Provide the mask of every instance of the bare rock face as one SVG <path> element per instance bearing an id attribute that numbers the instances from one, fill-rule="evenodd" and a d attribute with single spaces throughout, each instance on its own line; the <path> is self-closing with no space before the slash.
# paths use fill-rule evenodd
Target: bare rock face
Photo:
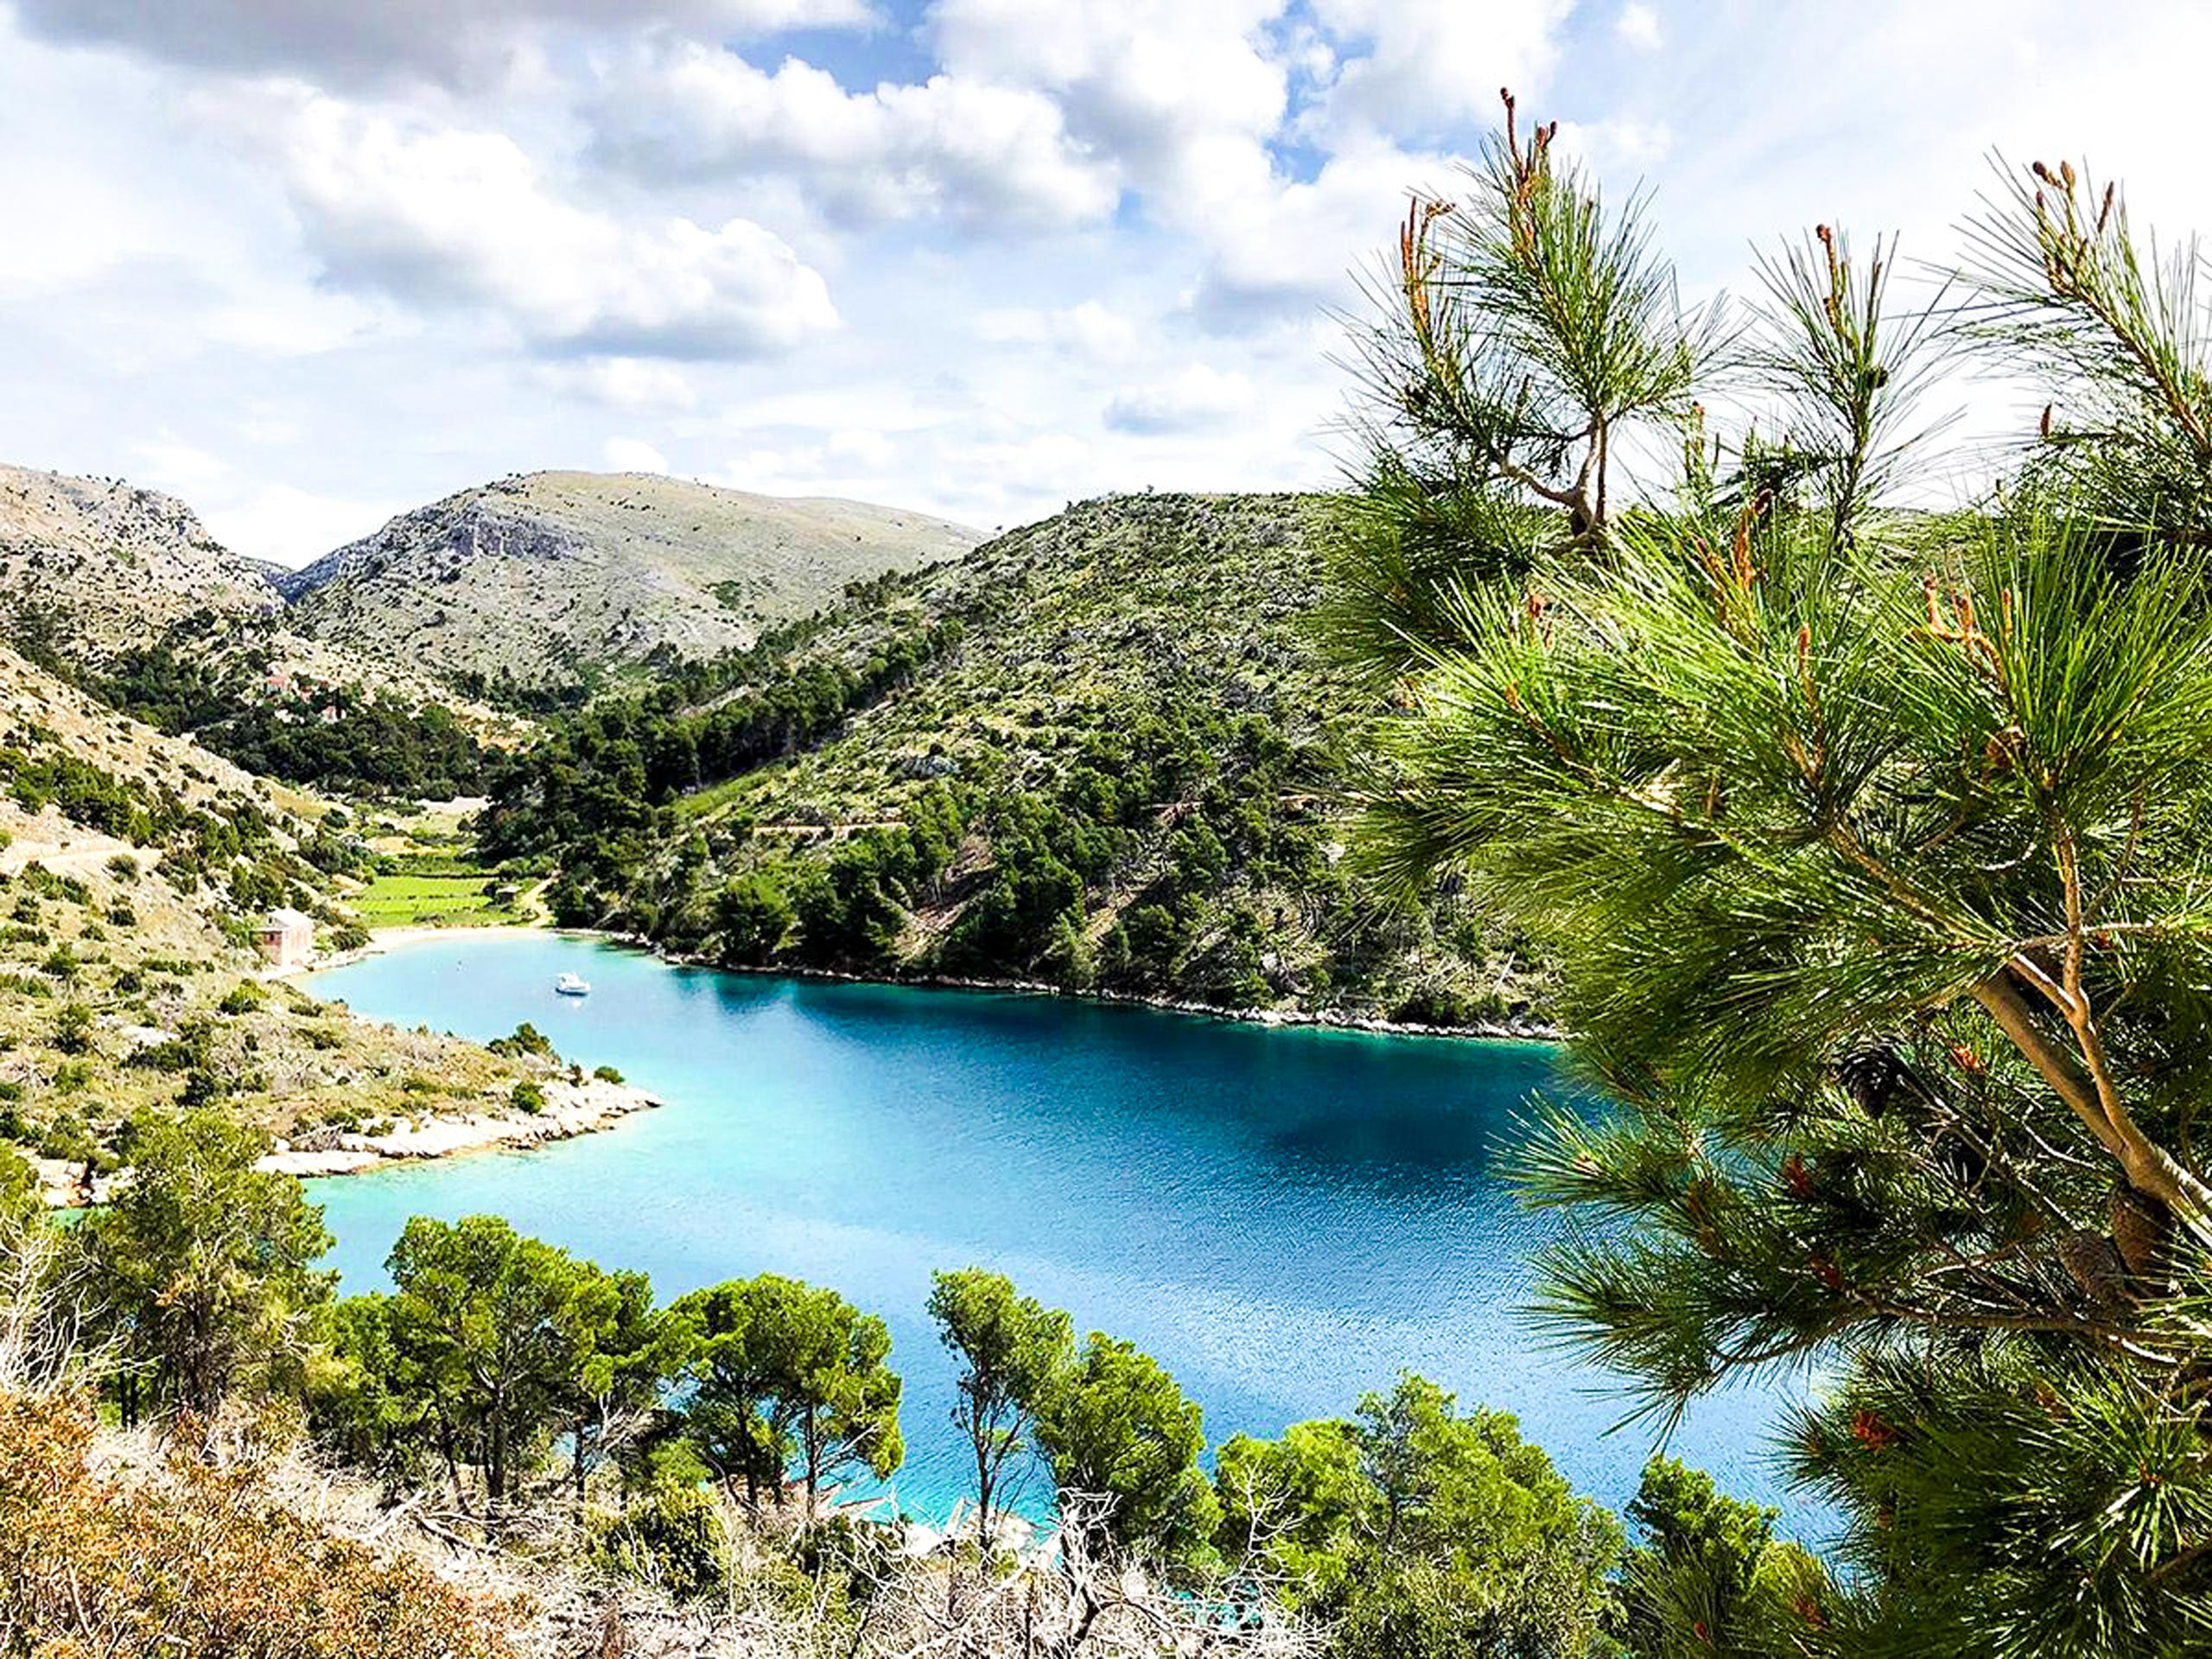
<path id="1" fill-rule="evenodd" d="M 361 655 L 438 664 L 442 671 L 507 675 L 525 684 L 569 679 L 586 668 L 621 667 L 662 650 L 698 658 L 749 645 L 764 628 L 818 609 L 852 582 L 957 556 L 982 541 L 982 533 L 926 515 L 842 500 L 766 497 L 649 474 L 539 473 L 478 486 L 397 517 L 375 533 L 277 581 L 297 629 Z"/>

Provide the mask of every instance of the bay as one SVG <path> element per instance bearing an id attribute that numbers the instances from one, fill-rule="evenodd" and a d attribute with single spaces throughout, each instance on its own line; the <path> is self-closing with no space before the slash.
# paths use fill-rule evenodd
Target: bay
<path id="1" fill-rule="evenodd" d="M 645 1269 L 663 1300 L 722 1279 L 773 1270 L 835 1287 L 891 1326 L 908 1456 L 891 1490 L 909 1511 L 941 1516 L 966 1487 L 963 1446 L 949 1421 L 956 1372 L 923 1311 L 932 1269 L 979 1263 L 1006 1272 L 1021 1289 L 1156 1356 L 1203 1407 L 1210 1440 L 1351 1411 L 1358 1395 L 1413 1370 L 1478 1402 L 1512 1411 L 1581 1490 L 1617 1508 L 1632 1493 L 1654 1436 L 1644 1425 L 1607 1433 L 1627 1408 L 1609 1379 L 1547 1345 L 1520 1311 L 1531 1294 L 1527 1257 L 1557 1223 L 1520 1208 L 1501 1179 L 1500 1156 L 1533 1090 L 1558 1088 L 1553 1051 L 1538 1045 L 1266 1027 L 1075 1001 L 735 975 L 683 967 L 585 937 L 453 931 L 312 976 L 310 989 L 369 1017 L 489 1039 L 530 1020 L 584 1067 L 611 1065 L 666 1103 L 606 1131 L 525 1153 L 479 1154 L 310 1183 L 338 1242 L 331 1258 L 349 1292 L 384 1285 L 383 1259 L 409 1216 L 490 1213 L 603 1264 Z M 1670 1446 L 1742 1495 L 1783 1504 L 1796 1532 L 1813 1518 L 1777 1487 L 1762 1438 L 1785 1395 L 1742 1389 L 1700 1402 Z M 555 995 L 563 971 L 590 980 L 588 998 Z"/>

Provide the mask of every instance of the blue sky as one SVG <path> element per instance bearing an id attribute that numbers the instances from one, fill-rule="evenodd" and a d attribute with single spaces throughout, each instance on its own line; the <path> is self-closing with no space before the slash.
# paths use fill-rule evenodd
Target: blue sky
<path id="1" fill-rule="evenodd" d="M 1408 188 L 1448 186 L 1510 86 L 1618 189 L 1648 183 L 1660 234 L 1693 297 L 1745 285 L 1750 246 L 1823 219 L 1904 236 L 1907 254 L 1941 263 L 1997 145 L 2016 156 L 2088 153 L 2126 178 L 2139 215 L 2174 229 L 2212 223 L 2197 133 L 2212 17 L 2197 6 L 1608 0 L 0 0 L 0 460 L 136 479 L 182 493 L 240 550 L 299 563 L 417 502 L 500 474 L 545 467 L 648 467 L 772 493 L 844 494 L 930 509 L 992 528 L 1109 489 L 1309 486 L 1335 478 L 1329 431 L 1347 391 L 1329 358 L 1354 270 L 1389 242 Z M 1987 429 L 2013 418 L 2005 398 L 1961 389 Z"/>

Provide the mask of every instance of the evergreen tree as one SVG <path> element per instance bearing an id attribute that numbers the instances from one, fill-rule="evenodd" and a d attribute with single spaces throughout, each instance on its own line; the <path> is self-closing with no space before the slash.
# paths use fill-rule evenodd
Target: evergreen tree
<path id="1" fill-rule="evenodd" d="M 1001 1499 L 1010 1469 L 1032 1449 L 1036 1405 L 1059 1382 L 1073 1360 L 1072 1326 L 1068 1315 L 1019 1295 L 1005 1275 L 974 1268 L 936 1274 L 928 1308 L 945 1346 L 964 1363 L 951 1420 L 969 1441 L 975 1461 L 977 1536 L 989 1548 L 995 1502 Z"/>
<path id="2" fill-rule="evenodd" d="M 1077 1360 L 1046 1386 L 1034 1404 L 1037 1442 L 1046 1456 L 1061 1498 L 1077 1496 L 1103 1501 L 1095 1541 L 1128 1550 L 1147 1550 L 1171 1560 L 1197 1554 L 1208 1542 L 1219 1515 L 1211 1484 L 1197 1464 L 1205 1449 L 1200 1407 L 1186 1398 L 1163 1366 L 1128 1343 L 1093 1332 Z"/>
<path id="3" fill-rule="evenodd" d="M 675 1363 L 650 1312 L 650 1293 L 640 1274 L 609 1274 L 550 1244 L 519 1234 L 502 1218 L 474 1215 L 450 1224 L 420 1216 L 409 1221 L 386 1262 L 396 1293 L 382 1304 L 395 1370 L 384 1386 L 412 1396 L 417 1420 L 435 1435 L 441 1455 L 458 1491 L 458 1467 L 466 1461 L 480 1468 L 489 1517 L 514 1498 L 556 1428 L 575 1431 L 577 1480 L 607 1408 L 620 1400 L 642 1403 L 658 1390 L 659 1366 Z"/>
<path id="4" fill-rule="evenodd" d="M 296 1178 L 255 1169 L 269 1142 L 260 1131 L 204 1109 L 156 1121 L 140 1132 L 133 1149 L 134 1173 L 111 1202 L 86 1221 L 88 1249 L 128 1366 L 117 1382 L 126 1418 L 137 1415 L 142 1379 L 177 1409 L 207 1419 L 238 1389 L 289 1370 L 303 1358 L 312 1312 L 327 1296 L 333 1276 L 312 1265 L 332 1244 L 319 1207 L 308 1201 Z"/>
<path id="5" fill-rule="evenodd" d="M 1494 466 L 1421 583 L 1377 582 L 1376 524 L 1433 528 L 1402 490 L 1371 489 L 1344 531 L 1335 634 L 1396 697 L 1377 731 L 1363 849 L 1371 870 L 1403 891 L 1447 871 L 1554 955 L 1576 1059 L 1618 1109 L 1543 1110 L 1522 1165 L 1530 1198 L 1564 1211 L 1565 1236 L 1543 1258 L 1543 1312 L 1664 1418 L 1739 1376 L 1818 1365 L 1828 1382 L 1783 1439 L 1794 1478 L 1844 1516 L 1836 1582 L 1802 1586 L 1764 1636 L 1777 1650 L 1935 1654 L 2183 1653 L 2212 1643 L 2212 1427 L 2202 1381 L 2212 1372 L 2212 1199 L 2194 1128 L 2212 1078 L 2212 933 L 2201 897 L 2212 881 L 2212 597 L 2192 543 L 2212 454 L 2203 443 L 2212 312 L 2191 289 L 2195 254 L 2161 274 L 2136 252 L 2117 202 L 2043 166 L 1981 224 L 1964 335 L 2063 389 L 2082 425 L 2051 417 L 2023 486 L 1948 519 L 1888 511 L 1877 488 L 1917 453 L 1913 411 L 1943 319 L 1900 311 L 1885 296 L 1891 250 L 1862 259 L 1831 229 L 1770 263 L 1751 356 L 1779 406 L 1767 438 L 1725 445 L 1684 410 L 1679 497 L 1606 517 Z M 1497 260 L 1528 259 L 1575 285 L 1558 314 L 1602 365 L 1604 271 L 1554 238 L 1599 209 L 1546 153 L 1516 175 L 1537 203 L 1565 192 L 1584 207 L 1497 219 L 1460 250 L 1430 244 L 1388 327 L 1419 336 L 1426 294 L 1482 289 Z M 1440 351 L 1408 363 L 1381 417 L 1481 404 L 1492 359 Z M 1537 376 L 1553 348 L 1535 334 L 1502 343 Z"/>
<path id="6" fill-rule="evenodd" d="M 1575 1495 L 1541 1448 L 1522 1440 L 1510 1414 L 1482 1409 L 1460 1414 L 1453 1396 L 1424 1379 L 1408 1375 L 1389 1393 L 1366 1395 L 1355 1420 L 1296 1424 L 1275 1442 L 1237 1437 L 1221 1448 L 1217 1484 L 1224 1508 L 1218 1541 L 1232 1561 L 1260 1558 L 1287 1580 L 1290 1602 L 1333 1630 L 1331 1651 L 1344 1659 L 1478 1659 L 1516 1654 L 1593 1655 L 1602 1651 L 1611 1599 L 1610 1575 L 1621 1551 L 1618 1525 L 1603 1508 Z"/>
<path id="7" fill-rule="evenodd" d="M 1742 1502 L 1719 1491 L 1710 1476 L 1664 1456 L 1652 1458 L 1625 1516 L 1642 1534 L 1624 1567 L 1622 1643 L 1637 1659 L 1695 1659 L 1706 1654 L 1758 1652 L 1772 1648 L 1775 1633 L 1789 1629 L 1798 1602 L 1819 1597 L 1823 1570 L 1803 1549 L 1774 1537 L 1775 1510 Z"/>
<path id="8" fill-rule="evenodd" d="M 863 1472 L 885 1479 L 904 1461 L 904 1445 L 897 1418 L 902 1381 L 887 1365 L 891 1339 L 881 1319 L 861 1313 L 835 1292 L 773 1274 L 701 1290 L 677 1300 L 671 1312 L 690 1327 L 698 1344 L 699 1384 L 687 1410 L 698 1427 L 701 1452 L 729 1479 L 743 1474 L 754 1502 L 762 1480 L 772 1477 L 779 1491 L 790 1462 L 797 1463 L 807 1515 L 815 1515 L 824 1484 L 841 1476 Z"/>

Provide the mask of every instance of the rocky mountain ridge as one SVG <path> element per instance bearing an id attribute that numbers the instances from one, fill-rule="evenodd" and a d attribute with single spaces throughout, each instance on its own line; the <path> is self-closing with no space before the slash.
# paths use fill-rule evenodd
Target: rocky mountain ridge
<path id="1" fill-rule="evenodd" d="M 270 618 L 283 610 L 283 599 L 264 573 L 219 543 L 185 502 L 119 479 L 92 478 L 0 464 L 0 613 L 21 632 L 27 626 L 47 633 L 72 652 L 97 655 L 141 642 L 187 616 L 203 611 L 227 620 Z"/>
<path id="2" fill-rule="evenodd" d="M 923 514 L 844 500 L 760 496 L 652 474 L 548 472 L 500 479 L 413 510 L 275 584 L 293 604 L 292 626 L 321 641 L 370 657 L 410 661 L 444 673 L 541 684 L 574 679 L 593 670 L 632 666 L 653 657 L 703 658 L 749 645 L 766 626 L 806 613 L 833 600 L 848 582 L 955 557 L 983 540 L 980 532 Z"/>

